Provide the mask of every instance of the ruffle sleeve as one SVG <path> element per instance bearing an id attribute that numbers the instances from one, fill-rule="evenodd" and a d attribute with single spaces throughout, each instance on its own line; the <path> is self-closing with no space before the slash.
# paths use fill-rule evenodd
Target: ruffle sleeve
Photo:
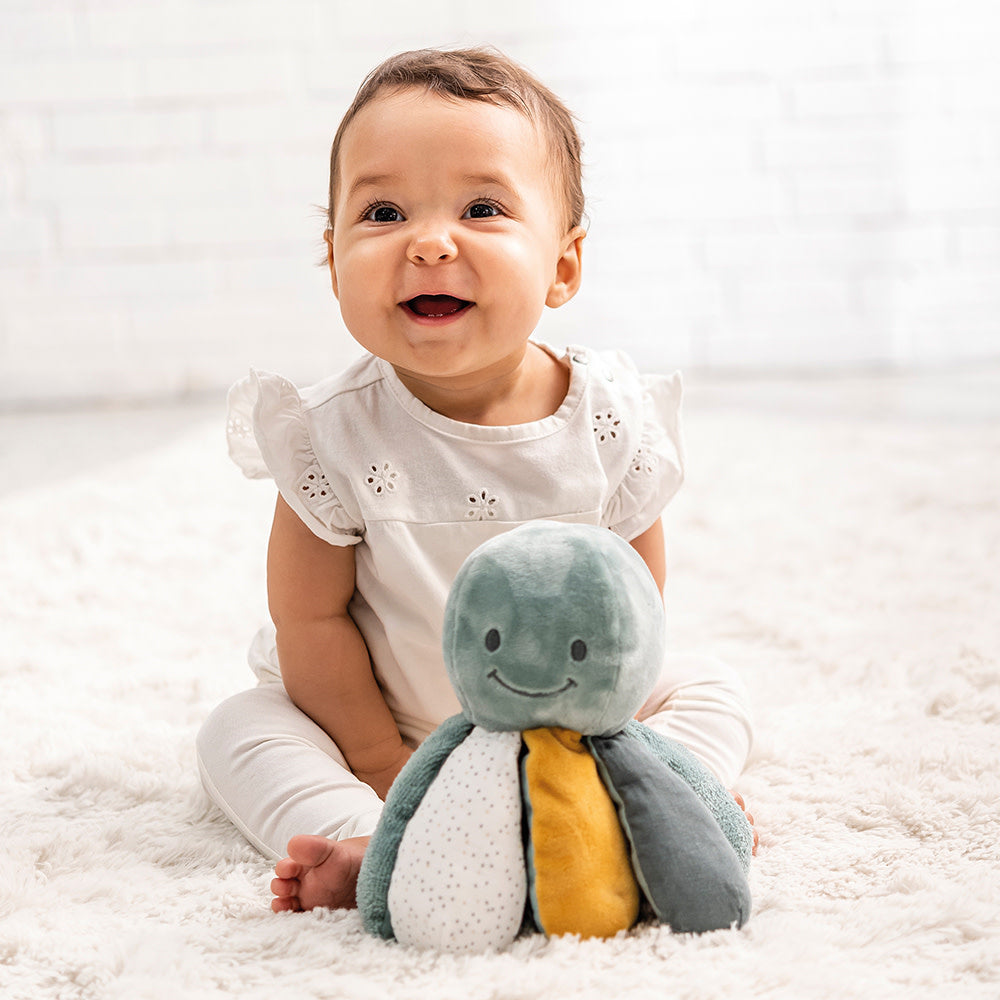
<path id="1" fill-rule="evenodd" d="M 229 389 L 228 401 L 227 440 L 230 457 L 248 478 L 273 478 L 284 499 L 315 535 L 332 544 L 341 546 L 355 544 L 361 540 L 363 526 L 353 521 L 336 495 L 315 455 L 301 397 L 295 385 L 281 376 L 255 371 Z"/>
<path id="2" fill-rule="evenodd" d="M 652 525 L 681 486 L 684 475 L 684 458 L 680 427 L 680 412 L 682 385 L 679 372 L 668 376 L 644 375 L 640 377 L 642 410 L 642 429 L 638 445 L 626 468 L 625 475 L 607 503 L 604 514 L 605 525 L 627 540 L 637 537 Z"/>

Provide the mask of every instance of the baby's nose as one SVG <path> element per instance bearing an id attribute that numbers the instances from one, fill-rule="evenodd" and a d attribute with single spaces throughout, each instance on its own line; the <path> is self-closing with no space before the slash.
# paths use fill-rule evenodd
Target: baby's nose
<path id="1" fill-rule="evenodd" d="M 408 247 L 408 257 L 412 262 L 422 264 L 433 264 L 450 261 L 457 256 L 457 248 L 447 228 L 443 226 L 428 226 L 415 234 Z"/>

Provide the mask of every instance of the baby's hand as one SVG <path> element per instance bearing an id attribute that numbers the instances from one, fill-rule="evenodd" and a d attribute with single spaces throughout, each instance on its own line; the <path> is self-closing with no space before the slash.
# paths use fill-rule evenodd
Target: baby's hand
<path id="1" fill-rule="evenodd" d="M 758 851 L 759 839 L 759 834 L 754 824 L 755 823 L 753 815 L 748 810 L 745 801 L 740 793 L 734 791 L 729 792 L 743 811 L 751 827 L 753 835 L 753 844 L 752 853 L 755 857 Z"/>

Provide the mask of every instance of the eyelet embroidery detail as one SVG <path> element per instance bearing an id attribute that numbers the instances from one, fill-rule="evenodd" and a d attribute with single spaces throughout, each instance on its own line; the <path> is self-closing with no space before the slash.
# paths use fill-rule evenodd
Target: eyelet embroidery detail
<path id="1" fill-rule="evenodd" d="M 656 468 L 656 456 L 640 447 L 633 458 L 630 463 L 630 470 L 635 473 L 648 475 L 654 473 Z"/>
<path id="2" fill-rule="evenodd" d="M 620 429 L 621 422 L 616 412 L 611 409 L 594 414 L 594 431 L 599 445 L 617 439 Z"/>
<path id="3" fill-rule="evenodd" d="M 232 438 L 241 438 L 245 439 L 253 436 L 253 429 L 250 423 L 241 416 L 237 415 L 233 415 L 228 418 L 227 423 L 227 435 Z"/>
<path id="4" fill-rule="evenodd" d="M 466 513 L 466 519 L 481 521 L 491 519 L 496 517 L 495 505 L 499 502 L 499 498 L 491 495 L 484 489 L 477 493 L 468 495 L 467 500 L 471 507 Z"/>
<path id="5" fill-rule="evenodd" d="M 332 491 L 327 478 L 318 465 L 311 465 L 300 477 L 296 485 L 296 493 L 302 500 L 312 503 L 321 503 L 332 496 Z"/>
<path id="6" fill-rule="evenodd" d="M 376 495 L 395 492 L 398 484 L 399 476 L 398 472 L 392 469 L 390 464 L 386 462 L 379 466 L 375 464 L 371 465 L 365 478 L 366 483 Z"/>

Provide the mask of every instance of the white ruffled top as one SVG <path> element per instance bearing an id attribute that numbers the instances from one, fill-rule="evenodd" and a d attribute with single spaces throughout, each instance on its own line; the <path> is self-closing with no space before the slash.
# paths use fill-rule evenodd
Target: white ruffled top
<path id="1" fill-rule="evenodd" d="M 641 376 L 625 355 L 573 347 L 564 355 L 572 370 L 569 391 L 557 412 L 541 420 L 512 426 L 486 426 L 456 422 L 428 408 L 405 388 L 389 364 L 368 354 L 343 373 L 301 391 L 279 375 L 255 372 L 230 389 L 228 431 L 230 455 L 248 477 L 272 477 L 285 500 L 317 536 L 334 545 L 356 545 L 356 594 L 350 610 L 364 636 L 388 704 L 404 735 L 420 741 L 446 717 L 460 710 L 445 673 L 440 644 L 444 607 L 451 582 L 468 553 L 487 539 L 529 520 L 546 519 L 602 525 L 631 540 L 652 525 L 683 480 L 683 457 L 678 424 L 681 395 L 680 376 Z"/>

